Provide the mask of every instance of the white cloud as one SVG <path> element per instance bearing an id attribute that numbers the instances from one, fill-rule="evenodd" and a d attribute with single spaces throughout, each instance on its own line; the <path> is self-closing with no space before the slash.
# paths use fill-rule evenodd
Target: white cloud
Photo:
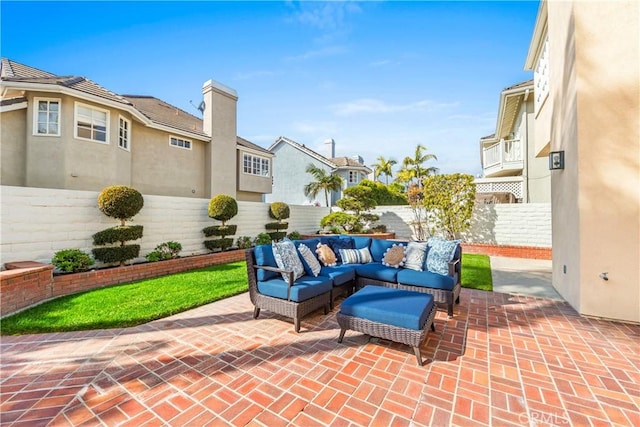
<path id="1" fill-rule="evenodd" d="M 429 100 L 425 100 L 404 104 L 390 104 L 378 99 L 368 98 L 363 98 L 344 103 L 335 105 L 331 107 L 332 111 L 339 116 L 346 116 L 358 114 L 380 114 L 400 112 L 421 111 L 428 112 L 450 108 L 458 106 L 458 102 L 448 103 L 439 103 Z"/>
<path id="2" fill-rule="evenodd" d="M 290 56 L 285 58 L 285 60 L 290 61 L 302 61 L 316 58 L 323 57 L 335 56 L 344 54 L 348 52 L 347 48 L 343 46 L 329 46 L 318 49 L 307 51 L 307 52 L 297 55 Z"/>

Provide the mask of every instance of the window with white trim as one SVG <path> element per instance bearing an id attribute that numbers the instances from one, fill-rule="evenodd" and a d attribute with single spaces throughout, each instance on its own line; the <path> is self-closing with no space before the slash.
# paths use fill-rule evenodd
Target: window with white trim
<path id="1" fill-rule="evenodd" d="M 548 34 L 544 40 L 543 45 L 534 70 L 534 85 L 535 107 L 536 114 L 538 112 L 549 93 L 549 47 Z"/>
<path id="2" fill-rule="evenodd" d="M 74 136 L 77 138 L 102 143 L 108 144 L 109 140 L 108 135 L 109 111 L 77 102 L 75 104 L 75 131 Z"/>
<path id="3" fill-rule="evenodd" d="M 41 135 L 60 136 L 60 120 L 61 100 L 59 99 L 47 98 L 34 98 L 35 110 L 34 108 L 33 135 Z"/>
<path id="4" fill-rule="evenodd" d="M 349 171 L 349 183 L 357 184 L 359 182 L 358 180 L 359 176 L 359 172 L 355 171 Z"/>
<path id="5" fill-rule="evenodd" d="M 254 175 L 267 177 L 270 173 L 270 161 L 268 158 L 247 154 L 243 154 L 243 172 L 246 174 L 250 174 Z"/>
<path id="6" fill-rule="evenodd" d="M 191 145 L 192 141 L 177 137 L 173 136 L 170 136 L 170 145 L 172 146 L 186 149 L 191 150 Z"/>
<path id="7" fill-rule="evenodd" d="M 119 120 L 119 126 L 118 145 L 119 147 L 128 151 L 130 150 L 130 134 L 131 122 L 120 115 Z"/>

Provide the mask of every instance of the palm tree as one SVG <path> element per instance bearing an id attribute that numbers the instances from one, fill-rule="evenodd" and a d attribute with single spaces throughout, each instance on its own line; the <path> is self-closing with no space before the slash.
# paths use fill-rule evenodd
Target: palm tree
<path id="1" fill-rule="evenodd" d="M 328 199 L 329 192 L 338 191 L 342 189 L 343 179 L 338 175 L 331 173 L 327 174 L 325 170 L 309 163 L 305 171 L 313 176 L 314 180 L 304 186 L 304 194 L 309 197 L 314 198 L 323 190 L 325 197 L 326 206 L 329 207 L 329 197 Z"/>
<path id="2" fill-rule="evenodd" d="M 413 157 L 408 156 L 404 158 L 401 171 L 399 171 L 398 176 L 403 178 L 402 180 L 406 182 L 410 181 L 415 178 L 419 186 L 422 187 L 422 179 L 427 176 L 435 174 L 438 172 L 438 168 L 434 167 L 423 167 L 424 163 L 430 160 L 438 160 L 435 155 L 426 153 L 427 149 L 424 145 L 418 144 Z"/>
<path id="3" fill-rule="evenodd" d="M 385 174 L 386 178 L 386 185 L 390 184 L 389 183 L 389 179 L 392 175 L 392 168 L 398 161 L 391 159 L 387 160 L 382 156 L 377 157 L 378 162 L 372 165 L 374 168 L 374 180 L 376 180 L 381 174 Z"/>

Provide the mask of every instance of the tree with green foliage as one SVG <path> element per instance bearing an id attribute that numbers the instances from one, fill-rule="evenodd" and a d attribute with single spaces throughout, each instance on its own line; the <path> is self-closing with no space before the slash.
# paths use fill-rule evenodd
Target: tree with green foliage
<path id="1" fill-rule="evenodd" d="M 392 177 L 393 172 L 392 170 L 393 166 L 397 164 L 397 161 L 393 159 L 386 159 L 382 156 L 377 157 L 377 162 L 372 165 L 374 169 L 374 180 L 377 180 L 380 175 L 384 174 L 386 179 L 386 185 L 389 185 L 389 178 Z"/>
<path id="2" fill-rule="evenodd" d="M 344 197 L 337 202 L 338 206 L 345 211 L 351 211 L 356 221 L 354 230 L 346 230 L 349 232 L 358 232 L 367 231 L 370 227 L 371 223 L 379 220 L 379 216 L 368 212 L 377 206 L 376 200 L 372 197 L 372 190 L 370 187 L 358 185 L 344 190 Z"/>
<path id="3" fill-rule="evenodd" d="M 367 187 L 371 189 L 371 196 L 375 201 L 377 206 L 407 205 L 407 199 L 406 195 L 402 193 L 402 186 L 398 184 L 394 184 L 386 185 L 378 181 L 363 180 L 357 185 Z"/>
<path id="4" fill-rule="evenodd" d="M 422 191 L 416 183 L 411 183 L 407 191 L 407 197 L 410 208 L 413 215 L 413 219 L 409 224 L 413 230 L 413 236 L 417 241 L 425 240 L 428 236 L 428 217 L 423 202 L 424 196 Z"/>
<path id="5" fill-rule="evenodd" d="M 106 187 L 98 196 L 98 208 L 106 215 L 119 220 L 121 225 L 103 230 L 93 235 L 93 244 L 99 246 L 119 243 L 119 246 L 113 246 L 93 249 L 92 252 L 95 259 L 105 263 L 119 263 L 122 267 L 126 261 L 139 257 L 140 245 L 134 244 L 125 244 L 129 241 L 140 239 L 143 234 L 143 226 L 127 226 L 126 221 L 130 220 L 142 209 L 144 202 L 143 195 L 133 188 L 122 185 Z"/>
<path id="6" fill-rule="evenodd" d="M 237 215 L 238 211 L 238 206 L 236 200 L 230 195 L 220 194 L 213 197 L 210 201 L 208 207 L 208 216 L 221 222 L 221 225 L 205 227 L 203 231 L 206 237 L 217 236 L 221 238 L 203 241 L 208 250 L 215 250 L 219 249 L 223 251 L 229 248 L 233 245 L 233 238 L 228 238 L 225 236 L 233 236 L 237 230 L 237 225 L 227 225 L 226 222 Z"/>
<path id="7" fill-rule="evenodd" d="M 422 181 L 425 177 L 436 174 L 438 172 L 438 168 L 434 167 L 423 167 L 424 163 L 431 160 L 437 160 L 437 156 L 426 152 L 427 148 L 419 143 L 416 147 L 413 157 L 408 156 L 403 159 L 401 170 L 397 173 L 397 181 L 408 184 L 412 182 L 416 182 L 420 188 L 422 185 Z"/>
<path id="8" fill-rule="evenodd" d="M 424 206 L 434 218 L 435 229 L 442 231 L 448 238 L 457 238 L 461 232 L 470 227 L 475 198 L 476 189 L 473 176 L 466 174 L 452 174 L 448 175 L 436 175 L 428 177 L 424 180 L 422 191 L 424 196 L 423 202 Z"/>
<path id="9" fill-rule="evenodd" d="M 314 180 L 304 186 L 304 194 L 308 197 L 315 198 L 320 192 L 324 192 L 326 206 L 329 207 L 329 193 L 339 191 L 342 189 L 343 181 L 342 177 L 333 173 L 328 173 L 323 169 L 313 165 L 314 164 L 309 164 L 306 169 L 307 173 L 311 174 Z"/>
<path id="10" fill-rule="evenodd" d="M 288 223 L 282 221 L 290 217 L 290 208 L 285 202 L 271 202 L 268 213 L 270 218 L 277 220 L 266 224 L 265 227 L 267 230 L 273 241 L 278 241 L 286 236 L 286 230 L 288 227 Z"/>

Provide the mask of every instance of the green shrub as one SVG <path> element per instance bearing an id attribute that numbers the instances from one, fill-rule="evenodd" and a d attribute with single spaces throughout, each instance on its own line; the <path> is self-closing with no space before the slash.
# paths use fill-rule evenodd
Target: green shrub
<path id="1" fill-rule="evenodd" d="M 222 222 L 222 226 L 226 224 L 224 223 L 238 214 L 238 206 L 236 200 L 230 196 L 221 194 L 212 198 L 209 203 L 208 212 L 209 217 L 213 218 Z"/>
<path id="2" fill-rule="evenodd" d="M 237 239 L 237 243 L 236 244 L 239 249 L 245 249 L 253 247 L 253 243 L 252 239 L 248 236 L 242 236 Z"/>
<path id="3" fill-rule="evenodd" d="M 283 230 L 288 228 L 288 223 L 286 222 L 273 222 L 265 224 L 265 228 L 268 230 Z"/>
<path id="4" fill-rule="evenodd" d="M 168 241 L 156 246 L 155 250 L 146 255 L 146 259 L 151 262 L 179 258 L 179 253 L 182 249 L 182 245 L 180 243 L 173 241 Z"/>
<path id="5" fill-rule="evenodd" d="M 291 240 L 299 240 L 302 238 L 301 234 L 297 231 L 292 231 L 286 236 Z"/>
<path id="6" fill-rule="evenodd" d="M 286 203 L 282 202 L 274 202 L 270 204 L 269 211 L 269 217 L 279 221 L 290 218 L 290 207 Z M 285 228 L 287 227 L 282 227 Z"/>
<path id="7" fill-rule="evenodd" d="M 211 226 L 203 228 L 203 232 L 206 237 L 217 236 L 221 236 L 223 237 L 229 235 L 234 235 L 237 230 L 237 225 L 229 225 L 221 226 L 215 225 L 217 226 Z"/>
<path id="8" fill-rule="evenodd" d="M 274 232 L 269 232 L 267 233 L 272 241 L 278 241 L 282 239 L 287 235 L 286 231 L 278 231 Z"/>
<path id="9" fill-rule="evenodd" d="M 206 248 L 212 251 L 219 249 L 223 251 L 229 248 L 233 245 L 233 238 L 222 238 L 218 239 L 215 239 L 203 241 Z"/>
<path id="10" fill-rule="evenodd" d="M 256 246 L 260 245 L 271 244 L 272 240 L 269 234 L 265 233 L 261 233 L 255 238 L 254 242 Z"/>
<path id="11" fill-rule="evenodd" d="M 99 231 L 92 236 L 94 245 L 103 245 L 140 239 L 143 235 L 143 226 L 139 225 L 134 226 L 118 226 Z"/>
<path id="12" fill-rule="evenodd" d="M 108 187 L 102 190 L 98 197 L 98 208 L 107 216 L 121 220 L 121 225 L 124 225 L 124 221 L 129 220 L 141 210 L 144 204 L 143 196 L 136 189 L 122 185 L 117 185 Z"/>
<path id="13" fill-rule="evenodd" d="M 140 249 L 140 245 L 124 245 L 124 246 L 97 248 L 92 249 L 92 251 L 94 258 L 105 263 L 114 263 L 118 262 L 121 266 L 125 261 L 133 259 L 139 256 Z"/>
<path id="14" fill-rule="evenodd" d="M 361 231 L 361 225 L 356 216 L 343 212 L 334 212 L 322 218 L 320 224 L 323 227 L 327 227 L 331 228 L 333 232 L 337 231 L 339 233 L 346 231 L 350 232 L 357 233 Z"/>
<path id="15" fill-rule="evenodd" d="M 63 272 L 74 273 L 88 270 L 94 262 L 90 255 L 78 249 L 64 249 L 56 252 L 50 263 Z"/>

